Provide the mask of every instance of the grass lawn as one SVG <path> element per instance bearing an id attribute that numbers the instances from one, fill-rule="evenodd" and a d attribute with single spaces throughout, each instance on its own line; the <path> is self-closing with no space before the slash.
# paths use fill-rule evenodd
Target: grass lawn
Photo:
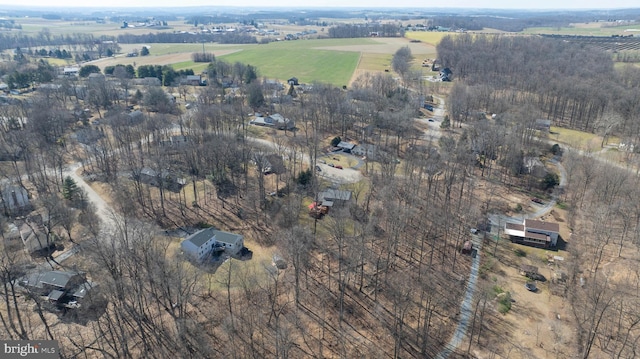
<path id="1" fill-rule="evenodd" d="M 47 57 L 46 61 L 53 66 L 66 66 L 70 64 L 74 64 L 75 62 L 74 60 L 68 59 L 48 58 Z"/>
<path id="2" fill-rule="evenodd" d="M 391 64 L 392 54 L 368 53 L 363 53 L 361 57 L 358 65 L 358 69 L 369 71 L 383 71 L 391 68 Z"/>
<path id="3" fill-rule="evenodd" d="M 183 61 L 185 62 L 181 62 L 175 63 L 171 65 L 176 71 L 181 70 L 187 69 L 191 69 L 197 74 L 207 69 L 208 63 L 198 63 L 191 61 Z"/>
<path id="4" fill-rule="evenodd" d="M 556 127 L 551 127 L 551 131 L 549 135 L 549 139 L 560 143 L 564 143 L 578 149 L 596 151 L 601 149 L 602 137 L 592 133 Z M 607 143 L 616 143 L 620 140 L 614 137 L 610 137 Z"/>

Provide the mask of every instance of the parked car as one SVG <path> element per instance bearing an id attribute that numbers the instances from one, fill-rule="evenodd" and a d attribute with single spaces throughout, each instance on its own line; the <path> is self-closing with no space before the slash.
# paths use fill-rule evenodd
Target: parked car
<path id="1" fill-rule="evenodd" d="M 434 119 L 433 118 L 429 118 L 428 121 L 429 122 L 434 122 Z"/>
<path id="2" fill-rule="evenodd" d="M 315 169 L 317 172 L 321 172 L 321 168 L 320 167 L 316 165 L 315 168 Z"/>
<path id="3" fill-rule="evenodd" d="M 343 169 L 344 168 L 340 165 L 335 165 L 335 168 L 339 169 Z"/>
<path id="4" fill-rule="evenodd" d="M 532 292 L 536 292 L 537 290 L 537 286 L 535 282 L 536 281 L 530 281 L 526 283 L 525 286 L 526 289 Z"/>
<path id="5" fill-rule="evenodd" d="M 428 104 L 424 104 L 424 106 L 423 106 L 426 110 L 431 111 L 435 110 L 434 109 L 434 107 L 433 106 Z"/>
<path id="6" fill-rule="evenodd" d="M 531 198 L 531 201 L 538 204 L 543 204 L 543 203 L 542 199 L 536 197 L 532 197 L 534 198 Z"/>
<path id="7" fill-rule="evenodd" d="M 317 161 L 322 164 L 326 164 L 326 161 L 321 159 Z"/>
<path id="8" fill-rule="evenodd" d="M 328 166 L 333 167 L 335 167 L 333 163 L 329 163 Z"/>

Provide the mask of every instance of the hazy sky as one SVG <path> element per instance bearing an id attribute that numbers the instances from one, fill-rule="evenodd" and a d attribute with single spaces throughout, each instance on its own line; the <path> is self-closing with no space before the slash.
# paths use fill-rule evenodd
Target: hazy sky
<path id="1" fill-rule="evenodd" d="M 0 5 L 13 5 L 53 7 L 176 7 L 195 6 L 278 7 L 363 7 L 367 8 L 384 7 L 452 8 L 529 9 L 599 9 L 636 8 L 640 7 L 638 0 L 543 0 L 532 1 L 504 0 L 455 0 L 434 2 L 427 0 L 315 0 L 302 1 L 298 0 L 179 0 L 119 0 L 97 1 L 75 0 L 0 0 Z"/>

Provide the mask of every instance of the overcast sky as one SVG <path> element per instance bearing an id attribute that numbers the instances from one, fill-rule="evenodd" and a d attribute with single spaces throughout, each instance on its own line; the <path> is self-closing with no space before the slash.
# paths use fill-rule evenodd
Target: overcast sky
<path id="1" fill-rule="evenodd" d="M 98 1 L 74 0 L 0 0 L 0 5 L 12 5 L 54 7 L 174 7 L 197 6 L 276 7 L 356 7 L 373 8 L 378 7 L 451 8 L 480 8 L 503 9 L 605 9 L 636 8 L 640 7 L 638 0 L 540 0 L 535 1 L 527 0 L 523 1 L 513 0 L 449 0 L 436 2 L 425 0 L 352 0 L 348 1 L 342 0 L 309 0 L 305 1 L 295 0 L 184 0 L 120 0 Z"/>

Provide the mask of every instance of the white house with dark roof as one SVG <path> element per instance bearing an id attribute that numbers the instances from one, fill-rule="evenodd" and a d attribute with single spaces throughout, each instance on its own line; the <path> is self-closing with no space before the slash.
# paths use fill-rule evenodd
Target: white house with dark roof
<path id="1" fill-rule="evenodd" d="M 531 219 L 525 219 L 522 224 L 516 223 L 505 223 L 505 233 L 510 236 L 511 241 L 513 242 L 546 248 L 558 246 L 557 245 L 559 230 L 559 225 L 560 224 Z"/>
<path id="2" fill-rule="evenodd" d="M 186 238 L 181 244 L 181 248 L 185 255 L 201 263 L 214 252 L 223 251 L 231 255 L 235 255 L 239 253 L 244 246 L 242 235 L 217 230 L 213 228 L 206 228 L 195 233 Z"/>

